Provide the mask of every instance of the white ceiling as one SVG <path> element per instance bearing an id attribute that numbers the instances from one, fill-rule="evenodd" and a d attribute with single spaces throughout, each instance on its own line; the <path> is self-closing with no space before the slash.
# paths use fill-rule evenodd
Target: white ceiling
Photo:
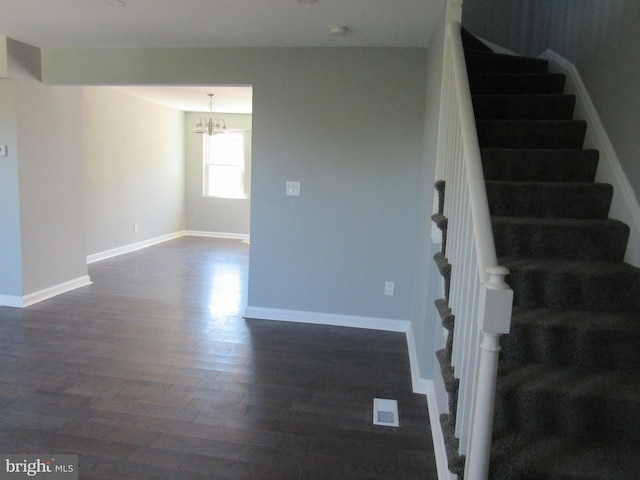
<path id="1" fill-rule="evenodd" d="M 0 0 L 0 34 L 40 48 L 55 47 L 382 47 L 428 47 L 435 20 L 444 0 L 318 0 L 314 1 L 282 0 Z M 214 111 L 242 111 L 247 109 L 247 94 L 250 100 L 250 89 L 201 87 L 185 89 L 181 87 L 137 87 L 127 93 L 149 96 L 183 110 L 207 110 L 208 98 L 205 93 L 216 93 Z M 331 25 L 347 26 L 348 34 L 338 37 L 330 35 L 328 30 Z M 244 107 L 239 100 L 244 97 Z"/>
<path id="2" fill-rule="evenodd" d="M 215 94 L 213 101 L 214 112 L 221 113 L 235 113 L 248 114 L 252 113 L 252 88 L 248 86 L 226 86 L 216 85 L 212 86 L 186 87 L 182 86 L 119 86 L 110 88 L 179 110 L 190 112 L 209 112 L 209 98 L 207 94 L 211 93 Z"/>

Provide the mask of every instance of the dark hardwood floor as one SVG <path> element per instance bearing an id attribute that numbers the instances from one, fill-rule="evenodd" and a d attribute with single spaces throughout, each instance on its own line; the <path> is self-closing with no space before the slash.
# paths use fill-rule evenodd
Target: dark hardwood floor
<path id="1" fill-rule="evenodd" d="M 412 393 L 405 334 L 346 328 L 242 319 L 246 299 L 249 247 L 241 241 L 185 237 L 88 266 L 94 284 L 23 309 L 0 307 L 0 453 L 78 453 L 80 478 L 117 480 L 196 479 L 331 479 L 437 479 L 425 397 Z M 398 399 L 400 428 L 372 425 L 373 397 Z"/>

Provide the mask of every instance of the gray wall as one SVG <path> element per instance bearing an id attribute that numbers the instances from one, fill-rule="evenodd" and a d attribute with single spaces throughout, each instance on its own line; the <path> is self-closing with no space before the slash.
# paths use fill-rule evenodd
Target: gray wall
<path id="1" fill-rule="evenodd" d="M 24 296 L 58 284 L 86 277 L 87 273 L 84 244 L 82 136 L 82 92 L 80 88 L 44 85 L 38 81 L 39 67 L 39 50 L 9 39 L 7 43 L 10 76 L 14 84 L 15 126 L 16 138 L 12 140 L 10 131 L 8 143 L 12 146 L 9 168 L 10 180 L 7 192 L 3 189 L 2 196 L 10 195 L 7 238 L 11 244 L 9 251 L 0 253 L 3 264 L 7 264 L 7 256 L 13 256 L 8 262 L 10 271 L 15 275 L 15 262 L 21 257 L 22 269 L 22 292 L 15 290 L 18 275 L 11 283 L 9 292 Z M 18 170 L 20 232 L 16 231 L 15 175 L 17 158 Z M 21 243 L 20 252 L 14 246 L 18 237 Z M 3 217 L 3 235 L 5 226 Z"/>
<path id="2" fill-rule="evenodd" d="M 371 49 L 353 53 L 349 49 L 318 50 L 311 55 L 289 62 L 278 71 L 272 69 L 273 79 L 267 92 L 254 82 L 254 153 L 249 303 L 254 306 L 303 311 L 408 320 L 411 312 L 419 208 L 420 166 L 424 117 L 424 51 Z M 301 197 L 285 197 L 286 180 L 301 181 Z M 383 296 L 385 280 L 395 281 L 395 297 Z"/>
<path id="3" fill-rule="evenodd" d="M 192 128 L 203 114 L 199 113 L 187 113 L 185 126 L 186 164 L 186 226 L 187 230 L 246 236 L 250 233 L 251 149 L 252 145 L 251 128 L 251 115 L 243 114 L 228 114 L 216 113 L 215 117 L 224 119 L 229 129 L 238 129 L 246 131 L 246 143 L 245 147 L 248 161 L 245 171 L 245 191 L 247 195 L 247 199 L 234 199 L 203 197 L 203 135 L 191 133 Z"/>
<path id="4" fill-rule="evenodd" d="M 16 84 L 14 80 L 8 79 L 0 79 L 0 144 L 7 146 L 8 156 L 0 158 L 0 223 L 1 227 L 0 242 L 0 296 L 22 296 L 22 258 L 20 232 L 19 176 L 17 141 L 17 129 Z"/>
<path id="5" fill-rule="evenodd" d="M 247 49 L 43 49 L 43 77 L 46 82 L 65 84 L 239 84 L 253 85 L 253 163 L 251 213 L 251 248 L 249 300 L 250 306 L 409 320 L 414 298 L 413 286 L 420 217 L 421 162 L 423 153 L 424 89 L 426 74 L 424 49 L 330 49 Z M 284 196 L 285 180 L 302 181 L 302 196 L 297 198 Z M 396 294 L 392 297 L 383 296 L 384 280 L 396 281 Z"/>
<path id="6" fill-rule="evenodd" d="M 93 254 L 180 231 L 185 228 L 185 146 L 184 141 L 185 113 L 137 98 L 107 87 L 84 87 L 84 94 L 84 166 L 86 243 L 88 254 Z M 134 224 L 138 224 L 138 231 L 134 232 Z"/>
<path id="7" fill-rule="evenodd" d="M 465 0 L 463 23 L 473 32 L 497 44 L 522 54 L 537 56 L 548 48 L 571 62 L 576 66 L 588 90 L 636 196 L 640 198 L 640 137 L 637 132 L 640 121 L 640 56 L 637 49 L 640 44 L 640 10 L 637 0 L 565 0 L 560 2 L 551 0 Z"/>

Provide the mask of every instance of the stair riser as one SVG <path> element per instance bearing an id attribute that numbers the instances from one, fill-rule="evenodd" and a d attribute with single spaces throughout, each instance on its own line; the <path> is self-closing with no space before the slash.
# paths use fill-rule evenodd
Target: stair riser
<path id="1" fill-rule="evenodd" d="M 493 228 L 497 255 L 504 257 L 539 258 L 558 258 L 584 260 L 623 261 L 630 229 L 625 225 L 620 223 L 605 222 L 605 225 L 585 226 L 566 226 L 555 223 L 551 225 L 511 224 L 502 222 L 508 218 L 494 219 Z"/>
<path id="2" fill-rule="evenodd" d="M 625 330 L 613 331 L 592 330 L 586 331 L 576 328 L 555 326 L 551 327 L 542 327 L 538 325 L 520 325 L 512 323 L 510 334 L 504 336 L 501 342 L 501 359 L 508 361 L 573 366 L 583 368 L 594 368 L 628 370 L 640 370 L 640 356 L 635 352 L 640 344 L 640 330 L 630 332 Z"/>
<path id="3" fill-rule="evenodd" d="M 557 120 L 572 120 L 575 101 L 575 96 L 534 96 L 512 95 L 474 95 L 472 99 L 475 117 L 479 119 L 502 119 Z"/>
<path id="4" fill-rule="evenodd" d="M 504 55 L 475 51 L 466 51 L 465 56 L 467 69 L 469 73 L 486 72 L 494 73 L 499 72 L 506 72 L 511 73 L 515 72 L 522 73 L 546 73 L 548 68 L 548 63 L 546 60 L 508 55 Z"/>
<path id="5" fill-rule="evenodd" d="M 478 120 L 476 124 L 480 148 L 537 148 L 578 149 L 582 148 L 587 124 L 581 121 L 511 121 L 489 120 Z"/>
<path id="6" fill-rule="evenodd" d="M 550 182 L 594 182 L 598 161 L 598 152 L 594 150 L 532 150 L 510 149 L 482 149 L 481 153 L 485 179 L 489 181 Z"/>
<path id="7" fill-rule="evenodd" d="M 587 274 L 572 272 L 554 273 L 543 270 L 527 270 L 523 271 L 505 262 L 511 273 L 507 278 L 507 282 L 514 291 L 514 305 L 523 307 L 540 308 L 560 308 L 603 311 L 640 311 L 640 274 L 618 274 L 606 272 L 595 272 Z"/>
<path id="8" fill-rule="evenodd" d="M 528 75 L 492 74 L 470 74 L 469 78 L 470 86 L 470 90 L 472 94 L 532 94 L 553 95 L 562 94 L 563 92 L 566 79 L 564 75 L 558 74 L 540 74 Z"/>
<path id="9" fill-rule="evenodd" d="M 562 183 L 554 184 L 518 182 L 497 182 L 489 181 L 486 185 L 487 195 L 491 214 L 495 216 L 579 219 L 607 219 L 613 194 L 612 186 L 605 184 L 566 184 Z"/>
<path id="10" fill-rule="evenodd" d="M 640 441 L 640 402 L 630 401 L 617 401 L 609 398 L 583 397 L 546 390 L 526 390 L 516 391 L 496 391 L 496 407 L 497 413 L 494 419 L 494 432 L 498 433 L 508 430 L 516 429 L 533 434 L 545 433 L 573 439 L 582 439 L 596 435 L 601 438 L 618 439 L 636 442 Z M 620 412 L 625 412 L 622 422 Z"/>

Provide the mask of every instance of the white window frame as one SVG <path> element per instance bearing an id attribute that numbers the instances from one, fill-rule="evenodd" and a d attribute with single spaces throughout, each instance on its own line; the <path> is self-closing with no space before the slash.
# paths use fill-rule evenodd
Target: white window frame
<path id="1" fill-rule="evenodd" d="M 246 132 L 241 130 L 235 130 L 210 136 L 205 133 L 203 143 L 203 196 L 209 198 L 219 198 L 246 199 L 245 180 L 246 160 Z M 222 152 L 222 155 L 217 157 L 211 149 L 216 142 L 235 142 L 240 150 L 236 152 Z M 217 184 L 213 183 L 214 179 L 219 180 Z"/>

